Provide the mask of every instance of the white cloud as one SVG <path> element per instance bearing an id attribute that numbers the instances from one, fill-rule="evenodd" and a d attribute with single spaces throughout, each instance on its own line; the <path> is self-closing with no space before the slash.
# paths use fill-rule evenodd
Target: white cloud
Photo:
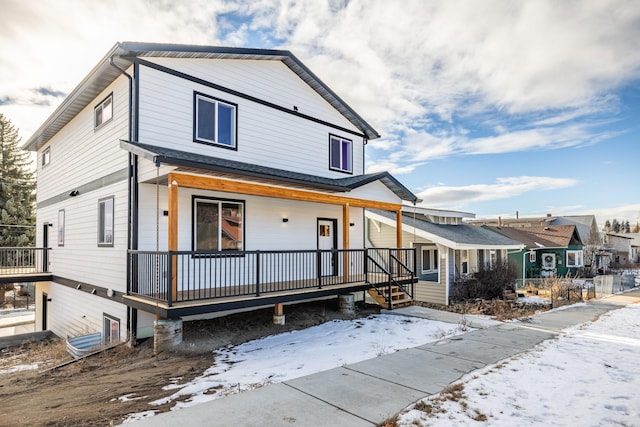
<path id="1" fill-rule="evenodd" d="M 490 184 L 477 184 L 456 187 L 443 185 L 430 187 L 418 193 L 417 196 L 422 199 L 424 204 L 432 207 L 451 206 L 462 206 L 475 202 L 505 199 L 531 192 L 550 191 L 575 186 L 578 181 L 574 179 L 566 178 L 539 177 L 531 176 L 521 176 L 517 177 L 497 178 L 496 183 Z"/>

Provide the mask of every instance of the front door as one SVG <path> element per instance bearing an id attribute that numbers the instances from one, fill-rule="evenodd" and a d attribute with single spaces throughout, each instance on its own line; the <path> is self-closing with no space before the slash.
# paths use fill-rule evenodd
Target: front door
<path id="1" fill-rule="evenodd" d="M 323 251 L 319 254 L 320 258 L 320 271 L 322 276 L 332 276 L 337 275 L 338 266 L 336 261 L 337 257 L 335 252 L 323 252 L 326 251 L 332 251 L 336 249 L 337 243 L 336 227 L 337 223 L 337 219 L 326 219 L 318 218 L 317 224 L 318 250 Z"/>
<path id="2" fill-rule="evenodd" d="M 42 305 L 42 319 L 41 317 L 42 323 L 42 329 L 43 331 L 47 330 L 47 312 L 48 294 L 43 292 L 42 295 L 42 301 L 41 299 Z"/>

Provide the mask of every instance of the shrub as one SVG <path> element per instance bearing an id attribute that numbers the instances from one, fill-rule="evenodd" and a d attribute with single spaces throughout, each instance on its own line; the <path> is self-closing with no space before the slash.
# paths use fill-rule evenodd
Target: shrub
<path id="1" fill-rule="evenodd" d="M 463 301 L 471 299 L 489 299 L 502 298 L 505 290 L 515 290 L 515 282 L 518 276 L 518 272 L 515 266 L 509 263 L 502 263 L 486 269 L 479 271 L 468 277 L 461 277 L 457 278 L 453 286 L 452 298 L 456 301 Z"/>

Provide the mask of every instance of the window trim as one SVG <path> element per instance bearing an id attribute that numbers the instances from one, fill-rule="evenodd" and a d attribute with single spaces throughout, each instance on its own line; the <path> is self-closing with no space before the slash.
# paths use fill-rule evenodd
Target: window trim
<path id="1" fill-rule="evenodd" d="M 114 113 L 113 104 L 113 92 L 112 92 L 102 100 L 99 104 L 94 107 L 94 130 L 97 130 L 113 120 Z M 104 120 L 101 115 L 101 123 L 97 124 L 97 115 L 98 111 L 104 112 L 104 105 L 110 100 L 111 116 L 106 120 Z"/>
<path id="2" fill-rule="evenodd" d="M 47 146 L 42 152 L 41 167 L 45 167 L 49 165 L 51 161 L 51 153 L 50 146 Z"/>
<path id="3" fill-rule="evenodd" d="M 120 341 L 120 319 L 107 313 L 103 313 L 103 335 L 102 340 L 104 345 L 116 343 Z M 115 342 L 111 340 L 111 329 L 109 329 L 109 339 L 107 342 L 107 333 L 106 335 L 107 330 L 106 323 L 107 319 L 110 323 L 114 323 L 118 325 L 117 340 Z"/>
<path id="4" fill-rule="evenodd" d="M 353 140 L 339 136 L 339 135 L 329 133 L 329 169 L 338 172 L 353 175 L 353 149 L 354 147 Z M 333 147 L 332 140 L 337 138 L 340 142 L 340 163 L 342 166 L 342 144 L 347 141 L 349 145 L 349 170 L 344 169 L 341 167 L 339 168 L 333 167 L 332 162 L 333 157 L 332 154 L 333 153 L 332 148 Z"/>
<path id="5" fill-rule="evenodd" d="M 97 233 L 97 243 L 98 247 L 113 247 L 115 239 L 115 220 L 114 216 L 115 208 L 115 200 L 114 196 L 107 196 L 109 197 L 102 198 L 98 200 L 98 210 Z M 105 242 L 100 240 L 105 237 L 106 231 L 106 220 L 102 225 L 100 217 L 101 213 L 101 205 L 106 202 L 111 200 L 111 242 Z"/>
<path id="6" fill-rule="evenodd" d="M 238 104 L 232 102 L 199 92 L 194 91 L 193 102 L 193 142 L 232 150 L 237 151 L 238 147 Z M 232 145 L 228 145 L 214 140 L 205 139 L 198 136 L 198 102 L 199 98 L 212 103 L 215 105 L 214 114 L 214 137 L 218 138 L 219 111 L 218 106 L 220 103 L 234 108 L 232 118 L 233 118 L 232 129 L 233 127 Z"/>
<path id="7" fill-rule="evenodd" d="M 191 240 L 191 244 L 192 252 L 211 252 L 224 253 L 225 256 L 233 255 L 245 251 L 246 245 L 245 223 L 246 221 L 246 202 L 243 200 L 222 198 L 206 196 L 192 195 L 192 211 L 191 220 L 192 225 Z M 197 240 L 196 232 L 197 234 L 197 206 L 198 202 L 201 202 L 220 205 L 223 203 L 235 203 L 242 206 L 241 222 L 242 222 L 241 230 L 242 236 L 242 249 L 225 249 L 221 248 L 222 239 L 220 238 L 221 234 L 221 229 L 218 225 L 218 249 L 213 250 L 199 250 L 196 248 Z"/>
<path id="8" fill-rule="evenodd" d="M 584 267 L 584 257 L 583 250 L 566 250 L 565 255 L 565 266 L 568 268 L 579 268 Z M 569 261 L 569 255 L 570 253 L 575 255 L 579 259 L 580 263 L 578 264 L 570 264 Z"/>
<path id="9" fill-rule="evenodd" d="M 64 246 L 65 234 L 65 209 L 62 209 L 58 210 L 58 225 L 57 223 L 58 231 L 58 247 L 62 247 Z"/>
<path id="10" fill-rule="evenodd" d="M 439 273 L 440 266 L 439 263 L 439 251 L 437 246 L 433 246 L 429 245 L 430 246 L 421 246 L 421 263 L 420 268 L 422 274 L 426 274 Z M 429 259 L 430 261 L 430 265 L 435 267 L 425 271 L 424 260 L 424 252 L 430 252 Z"/>
<path id="11" fill-rule="evenodd" d="M 534 251 L 529 251 L 528 256 L 529 254 L 529 262 L 531 263 L 535 263 L 537 259 L 537 253 Z"/>

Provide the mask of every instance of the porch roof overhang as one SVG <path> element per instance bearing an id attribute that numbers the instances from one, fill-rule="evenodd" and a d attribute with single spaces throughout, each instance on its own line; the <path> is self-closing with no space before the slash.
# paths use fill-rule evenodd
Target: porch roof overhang
<path id="1" fill-rule="evenodd" d="M 494 249 L 517 250 L 523 249 L 525 245 L 519 242 L 474 226 L 464 224 L 456 225 L 452 225 L 436 224 L 412 217 L 410 213 L 403 212 L 402 219 L 402 230 L 407 233 L 415 235 L 455 250 L 471 250 Z M 370 218 L 390 226 L 395 227 L 396 223 L 392 215 L 386 211 L 374 210 L 366 210 L 365 215 Z"/>
<path id="2" fill-rule="evenodd" d="M 415 202 L 418 198 L 387 172 L 354 176 L 338 179 L 328 178 L 242 162 L 197 154 L 173 149 L 125 141 L 120 141 L 121 147 L 126 150 L 158 165 L 162 164 L 210 172 L 218 172 L 230 174 L 241 177 L 247 177 L 282 184 L 288 184 L 333 192 L 348 192 L 372 182 L 379 181 L 403 201 Z"/>

